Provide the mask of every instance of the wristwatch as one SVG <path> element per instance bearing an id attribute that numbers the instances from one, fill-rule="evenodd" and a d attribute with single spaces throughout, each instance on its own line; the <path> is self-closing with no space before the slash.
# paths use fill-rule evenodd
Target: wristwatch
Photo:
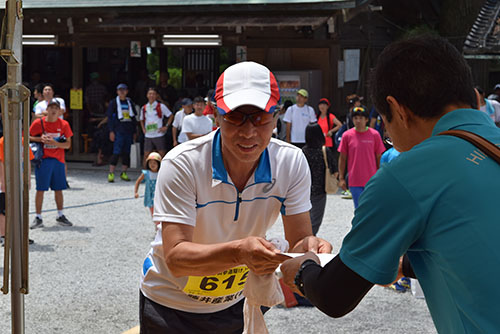
<path id="1" fill-rule="evenodd" d="M 295 276 L 294 283 L 299 290 L 305 296 L 304 285 L 302 278 L 302 273 L 305 268 L 310 265 L 318 265 L 315 261 L 311 259 L 306 259 L 301 265 Z"/>

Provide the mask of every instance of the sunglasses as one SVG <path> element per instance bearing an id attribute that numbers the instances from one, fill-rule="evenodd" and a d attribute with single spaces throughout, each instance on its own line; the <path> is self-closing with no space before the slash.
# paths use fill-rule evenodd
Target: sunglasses
<path id="1" fill-rule="evenodd" d="M 240 126 L 244 124 L 248 118 L 254 126 L 262 126 L 268 124 L 273 121 L 276 113 L 257 112 L 249 114 L 244 113 L 237 111 L 233 111 L 223 115 L 224 121 L 236 126 Z"/>
<path id="2" fill-rule="evenodd" d="M 363 113 L 367 111 L 363 108 L 361 107 L 355 107 L 355 109 L 354 107 L 352 111 L 353 113 L 356 112 Z"/>

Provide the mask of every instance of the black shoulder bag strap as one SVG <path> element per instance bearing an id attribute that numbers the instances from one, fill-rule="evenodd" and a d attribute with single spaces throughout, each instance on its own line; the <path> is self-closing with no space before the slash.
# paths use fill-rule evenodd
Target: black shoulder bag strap
<path id="1" fill-rule="evenodd" d="M 470 142 L 477 147 L 483 152 L 489 156 L 493 159 L 500 165 L 500 148 L 491 142 L 480 136 L 474 133 L 468 131 L 462 130 L 449 130 L 440 133 L 437 135 L 448 135 L 455 136 Z"/>

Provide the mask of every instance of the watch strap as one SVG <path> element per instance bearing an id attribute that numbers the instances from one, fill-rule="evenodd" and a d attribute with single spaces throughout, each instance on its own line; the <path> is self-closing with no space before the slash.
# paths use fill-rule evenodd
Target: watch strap
<path id="1" fill-rule="evenodd" d="M 294 283 L 299 290 L 303 295 L 305 295 L 303 279 L 302 281 L 302 275 L 303 271 L 307 266 L 312 265 L 318 265 L 315 261 L 311 259 L 307 259 L 302 263 L 297 272 L 294 281 Z"/>

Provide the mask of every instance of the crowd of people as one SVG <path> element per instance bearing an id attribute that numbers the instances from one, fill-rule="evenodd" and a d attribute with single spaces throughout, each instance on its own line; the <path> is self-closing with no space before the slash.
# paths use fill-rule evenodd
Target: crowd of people
<path id="1" fill-rule="evenodd" d="M 111 142 L 108 182 L 114 182 L 117 165 L 121 157 L 120 180 L 129 181 L 131 144 L 144 135 L 143 171 L 135 182 L 134 194 L 137 199 L 141 183 L 145 183 L 144 206 L 148 208 L 158 231 L 142 267 L 140 286 L 140 311 L 141 333 L 175 332 L 182 333 L 240 333 L 248 319 L 244 288 L 249 281 L 273 285 L 274 272 L 280 263 L 286 285 L 330 316 L 339 317 L 350 312 L 375 284 L 390 285 L 398 291 L 408 289 L 409 278 L 419 278 L 433 319 L 439 333 L 493 332 L 499 328 L 498 307 L 499 290 L 482 283 L 485 278 L 498 275 L 500 256 L 496 246 L 500 233 L 494 199 L 500 187 L 499 165 L 484 153 L 448 129 L 481 135 L 500 148 L 500 91 L 487 97 L 481 87 L 473 87 L 470 70 L 460 53 L 444 39 L 426 36 L 395 42 L 384 50 L 375 69 L 371 87 L 372 110 L 368 111 L 363 98 L 355 94 L 346 97 L 349 110 L 343 123 L 336 116 L 327 97 L 308 105 L 309 91 L 298 89 L 295 102 L 281 102 L 276 80 L 270 69 L 254 62 L 242 62 L 227 68 L 206 96 L 175 98 L 164 76 L 159 86 L 143 87 L 143 105 L 137 108 L 125 83 L 117 84 L 115 97 L 103 108 L 92 102 L 104 98 L 95 74 L 85 100 L 100 114 L 99 125 L 107 130 L 101 140 Z M 66 109 L 63 99 L 55 97 L 52 85 L 37 86 L 29 141 L 43 147 L 43 156 L 31 155 L 35 165 L 36 191 L 35 202 L 36 216 L 30 228 L 43 228 L 42 207 L 45 191 L 53 189 L 57 208 L 57 224 L 68 228 L 73 224 L 64 216 L 63 190 L 67 189 L 65 152 L 71 145 L 72 131 L 64 116 Z M 322 268 L 317 253 L 331 253 L 331 243 L 318 237 L 327 202 L 326 173 L 336 174 L 339 187 L 351 194 L 355 209 L 352 227 L 335 258 Z M 281 213 L 286 243 L 282 251 L 266 238 L 266 233 Z M 447 66 L 434 66 L 433 59 L 447 59 Z M 291 260 L 285 252 L 306 253 Z M 3 171 L 0 167 L 0 189 L 4 190 Z M 5 231 L 0 218 L 0 235 Z M 265 300 L 261 305 L 274 306 Z"/>

